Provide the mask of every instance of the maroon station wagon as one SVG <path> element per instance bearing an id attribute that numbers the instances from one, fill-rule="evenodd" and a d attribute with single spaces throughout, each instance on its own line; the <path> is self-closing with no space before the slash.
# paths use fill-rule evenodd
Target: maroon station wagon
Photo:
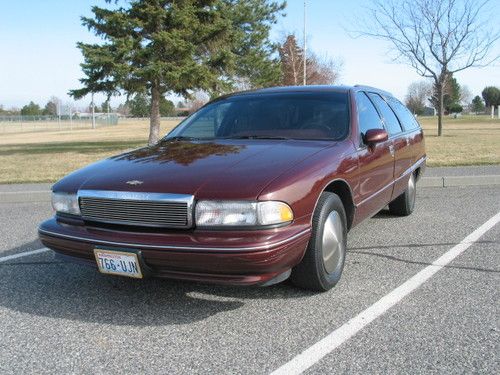
<path id="1" fill-rule="evenodd" d="M 224 96 L 212 101 L 187 118 L 155 145 L 138 149 L 92 164 L 65 177 L 54 185 L 52 197 L 55 216 L 39 225 L 40 240 L 60 256 L 95 266 L 103 273 L 139 278 L 150 276 L 241 285 L 270 285 L 290 278 L 295 285 L 317 291 L 326 291 L 340 280 L 346 255 L 346 239 L 348 231 L 363 220 L 372 216 L 388 205 L 393 215 L 408 215 L 414 210 L 417 181 L 424 171 L 426 158 L 422 129 L 408 109 L 389 93 L 369 87 L 306 86 L 263 89 Z"/>

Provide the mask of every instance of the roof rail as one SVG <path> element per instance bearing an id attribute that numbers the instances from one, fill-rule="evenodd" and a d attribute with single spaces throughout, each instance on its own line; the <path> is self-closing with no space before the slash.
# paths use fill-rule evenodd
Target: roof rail
<path id="1" fill-rule="evenodd" d="M 365 89 L 369 91 L 373 91 L 384 94 L 388 96 L 394 97 L 395 96 L 391 93 L 387 91 L 366 85 L 357 84 L 353 86 L 361 89 Z"/>

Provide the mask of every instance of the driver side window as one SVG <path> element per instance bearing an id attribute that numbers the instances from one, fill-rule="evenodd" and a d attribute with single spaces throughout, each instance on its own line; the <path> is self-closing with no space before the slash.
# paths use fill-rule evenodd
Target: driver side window
<path id="1" fill-rule="evenodd" d="M 381 119 L 376 109 L 368 97 L 364 92 L 356 92 L 356 101 L 358 116 L 358 124 L 360 133 L 363 138 L 365 134 L 369 129 L 384 129 Z"/>

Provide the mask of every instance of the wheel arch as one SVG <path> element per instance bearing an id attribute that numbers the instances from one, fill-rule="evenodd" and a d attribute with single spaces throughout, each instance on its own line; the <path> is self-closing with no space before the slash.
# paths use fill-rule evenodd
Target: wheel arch
<path id="1" fill-rule="evenodd" d="M 413 173 L 415 174 L 415 180 L 418 181 L 420 180 L 422 171 L 421 172 L 421 167 L 419 167 L 421 166 L 417 167 Z"/>
<path id="2" fill-rule="evenodd" d="M 353 199 L 352 191 L 349 185 L 345 180 L 341 179 L 336 179 L 329 182 L 325 187 L 322 192 L 329 192 L 337 194 L 341 200 L 343 204 L 346 214 L 348 228 L 346 229 L 350 230 L 354 219 L 355 211 L 355 207 Z"/>

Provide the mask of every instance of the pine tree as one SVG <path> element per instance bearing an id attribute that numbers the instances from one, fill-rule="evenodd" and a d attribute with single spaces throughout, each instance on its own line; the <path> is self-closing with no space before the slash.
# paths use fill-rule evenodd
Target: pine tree
<path id="1" fill-rule="evenodd" d="M 40 108 L 38 104 L 36 104 L 32 101 L 29 101 L 31 102 L 27 105 L 23 106 L 20 112 L 21 115 L 26 116 L 37 116 L 42 114 L 42 110 Z"/>
<path id="2" fill-rule="evenodd" d="M 128 106 L 131 116 L 136 117 L 148 117 L 150 113 L 150 108 L 151 104 L 149 99 L 146 95 L 142 93 L 137 93 L 139 94 L 135 94 L 133 98 L 127 101 L 126 105 Z"/>
<path id="3" fill-rule="evenodd" d="M 452 74 L 448 73 L 444 83 L 442 87 L 443 92 L 443 96 L 442 100 L 445 113 L 453 113 L 462 112 L 463 109 L 460 103 L 461 98 L 460 93 L 460 86 L 457 80 Z M 434 82 L 433 89 L 433 94 L 430 100 L 435 109 L 439 108 L 439 90 L 438 86 Z"/>
<path id="4" fill-rule="evenodd" d="M 472 111 L 477 114 L 485 111 L 485 106 L 480 96 L 476 95 L 472 101 Z"/>
<path id="5" fill-rule="evenodd" d="M 48 115 L 55 116 L 58 114 L 57 103 L 56 103 L 53 101 L 49 101 L 45 106 L 45 107 L 42 112 L 43 115 Z"/>
<path id="6" fill-rule="evenodd" d="M 160 111 L 160 100 L 167 94 L 176 94 L 188 97 L 193 90 L 204 90 L 213 95 L 231 90 L 237 77 L 248 79 L 254 86 L 263 86 L 276 81 L 279 76 L 279 64 L 271 57 L 276 48 L 269 40 L 270 27 L 276 20 L 277 14 L 285 7 L 284 3 L 265 0 L 137 0 L 112 8 L 92 7 L 93 17 L 82 17 L 83 25 L 103 39 L 102 43 L 77 43 L 84 57 L 82 68 L 85 78 L 80 80 L 84 87 L 69 92 L 76 99 L 95 92 L 103 92 L 110 96 L 124 92 L 128 95 L 142 93 L 150 97 L 150 127 L 149 144 L 155 144 L 159 137 Z"/>
<path id="7" fill-rule="evenodd" d="M 498 87 L 490 86 L 489 86 L 484 88 L 482 92 L 482 96 L 484 100 L 487 107 L 500 105 L 500 90 Z"/>

